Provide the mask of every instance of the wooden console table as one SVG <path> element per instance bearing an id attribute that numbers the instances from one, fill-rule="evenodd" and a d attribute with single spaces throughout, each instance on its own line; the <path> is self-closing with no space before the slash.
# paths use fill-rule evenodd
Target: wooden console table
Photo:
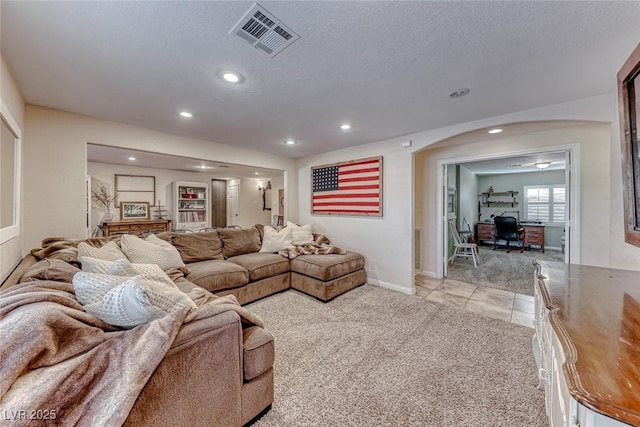
<path id="1" fill-rule="evenodd" d="M 636 426 L 640 425 L 640 306 L 640 272 L 550 262 L 536 261 L 535 286 L 534 353 L 539 370 L 540 386 L 545 392 L 545 404 L 551 427 L 621 427 L 628 424 Z"/>
<path id="2" fill-rule="evenodd" d="M 544 253 L 545 235 L 545 226 L 540 224 L 520 224 L 524 229 L 524 246 L 528 248 L 532 246 L 540 246 L 542 253 Z M 493 242 L 494 237 L 494 224 L 490 222 L 479 222 L 477 225 L 476 235 L 477 237 L 476 241 L 480 243 L 487 241 Z"/>
<path id="3" fill-rule="evenodd" d="M 108 236 L 122 234 L 132 234 L 141 235 L 151 233 L 157 233 L 166 231 L 170 231 L 170 220 L 141 220 L 139 221 L 131 221 L 109 222 L 102 224 L 103 232 L 104 236 Z"/>

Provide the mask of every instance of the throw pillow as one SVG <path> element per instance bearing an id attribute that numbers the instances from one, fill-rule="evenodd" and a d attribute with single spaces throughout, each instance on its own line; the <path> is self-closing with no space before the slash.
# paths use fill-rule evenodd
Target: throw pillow
<path id="1" fill-rule="evenodd" d="M 83 241 L 78 244 L 78 258 L 83 257 L 90 257 L 110 261 L 114 261 L 118 259 L 125 258 L 125 254 L 120 250 L 115 242 L 111 241 L 99 248 L 91 246 Z"/>
<path id="2" fill-rule="evenodd" d="M 291 228 L 284 228 L 278 231 L 269 226 L 264 226 L 262 245 L 260 249 L 260 252 L 274 253 L 292 246 Z"/>
<path id="3" fill-rule="evenodd" d="M 174 311 L 187 307 L 191 309 L 196 308 L 196 304 L 184 292 L 160 282 L 145 279 L 140 276 L 122 277 L 80 272 L 72 279 L 77 299 L 84 307 L 87 312 L 110 324 L 125 328 L 131 328 L 160 318 Z"/>
<path id="4" fill-rule="evenodd" d="M 310 244 L 314 243 L 314 240 L 312 230 L 312 224 L 307 224 L 302 226 L 298 226 L 298 225 L 289 221 L 287 223 L 287 228 L 291 228 L 292 232 L 292 237 L 293 245 L 299 245 Z"/>
<path id="5" fill-rule="evenodd" d="M 168 270 L 172 268 L 185 266 L 177 249 L 167 242 L 158 238 L 154 234 L 150 235 L 144 240 L 134 235 L 124 234 L 121 240 L 121 246 L 124 253 L 131 262 L 139 264 L 156 264 L 163 270 Z"/>
<path id="6" fill-rule="evenodd" d="M 258 231 L 254 226 L 246 229 L 234 228 L 228 228 L 218 229 L 219 235 L 223 242 L 222 252 L 225 259 L 235 256 L 250 253 L 259 252 L 261 247 L 261 243 Z"/>

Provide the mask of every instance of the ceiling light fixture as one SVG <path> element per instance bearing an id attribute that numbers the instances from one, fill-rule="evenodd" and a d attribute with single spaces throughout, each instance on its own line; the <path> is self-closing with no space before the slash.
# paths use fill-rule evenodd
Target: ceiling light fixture
<path id="1" fill-rule="evenodd" d="M 232 72 L 224 72 L 222 76 L 225 81 L 232 83 L 236 83 L 240 82 L 241 78 L 239 77 L 241 76 L 236 73 Z"/>
<path id="2" fill-rule="evenodd" d="M 488 131 L 489 134 L 495 134 L 499 133 L 503 131 L 503 129 L 499 128 L 495 128 Z"/>
<path id="3" fill-rule="evenodd" d="M 550 162 L 540 162 L 533 164 L 539 169 L 545 169 L 549 167 L 550 166 Z"/>
<path id="4" fill-rule="evenodd" d="M 180 116 L 181 116 L 185 118 L 191 118 L 193 117 L 192 113 L 191 113 L 184 111 L 182 112 L 180 112 Z"/>
<path id="5" fill-rule="evenodd" d="M 341 124 L 341 129 L 344 130 L 349 130 L 351 129 L 351 125 L 349 124 L 343 124 L 342 126 Z"/>
<path id="6" fill-rule="evenodd" d="M 292 139 L 288 139 L 283 142 L 287 145 L 293 145 L 297 144 L 297 141 L 296 141 Z"/>
<path id="7" fill-rule="evenodd" d="M 135 157 L 128 157 L 128 160 L 133 161 L 137 160 L 136 159 Z"/>
<path id="8" fill-rule="evenodd" d="M 461 88 L 451 93 L 450 96 L 452 98 L 458 98 L 462 97 L 466 95 L 470 92 L 470 89 L 468 88 Z"/>
<path id="9" fill-rule="evenodd" d="M 259 175 L 259 172 L 254 172 L 254 175 Z"/>

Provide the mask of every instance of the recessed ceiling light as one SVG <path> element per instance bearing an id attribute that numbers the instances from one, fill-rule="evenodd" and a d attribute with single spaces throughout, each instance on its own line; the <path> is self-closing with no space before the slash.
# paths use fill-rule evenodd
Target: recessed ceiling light
<path id="1" fill-rule="evenodd" d="M 296 141 L 292 139 L 288 139 L 283 142 L 287 145 L 293 145 L 297 144 L 297 141 Z"/>
<path id="2" fill-rule="evenodd" d="M 466 95 L 470 92 L 470 89 L 468 88 L 461 88 L 451 93 L 450 96 L 452 98 L 458 98 L 462 97 Z"/>
<path id="3" fill-rule="evenodd" d="M 185 118 L 191 118 L 194 116 L 190 113 L 185 111 L 181 112 L 180 111 L 180 116 L 184 117 Z"/>
<path id="4" fill-rule="evenodd" d="M 136 158 L 132 156 L 127 158 L 129 159 L 127 160 L 134 161 L 136 160 Z"/>
<path id="5" fill-rule="evenodd" d="M 351 129 L 351 125 L 349 124 L 344 124 L 340 126 L 342 130 L 347 130 Z"/>
<path id="6" fill-rule="evenodd" d="M 231 72 L 225 72 L 222 77 L 223 77 L 224 80 L 231 83 L 237 83 L 240 81 L 240 77 L 238 74 Z"/>
<path id="7" fill-rule="evenodd" d="M 535 163 L 535 166 L 540 169 L 545 169 L 549 167 L 550 166 L 550 162 L 537 162 L 539 163 Z"/>
<path id="8" fill-rule="evenodd" d="M 212 166 L 202 165 L 199 165 L 195 166 L 195 168 L 201 169 L 205 170 L 203 169 L 210 169 L 214 168 Z"/>
<path id="9" fill-rule="evenodd" d="M 495 128 L 488 131 L 488 133 L 492 134 L 496 134 L 501 132 L 504 130 L 500 128 Z"/>
<path id="10" fill-rule="evenodd" d="M 254 172 L 254 175 L 259 175 L 259 172 Z"/>

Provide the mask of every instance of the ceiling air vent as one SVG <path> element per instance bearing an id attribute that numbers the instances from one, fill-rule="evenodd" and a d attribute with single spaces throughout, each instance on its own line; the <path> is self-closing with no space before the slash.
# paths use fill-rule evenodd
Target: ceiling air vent
<path id="1" fill-rule="evenodd" d="M 300 37 L 283 24 L 263 7 L 256 3 L 241 19 L 233 28 L 229 34 L 237 35 L 243 40 L 255 48 L 267 54 L 271 57 L 275 56 L 299 38 Z"/>

